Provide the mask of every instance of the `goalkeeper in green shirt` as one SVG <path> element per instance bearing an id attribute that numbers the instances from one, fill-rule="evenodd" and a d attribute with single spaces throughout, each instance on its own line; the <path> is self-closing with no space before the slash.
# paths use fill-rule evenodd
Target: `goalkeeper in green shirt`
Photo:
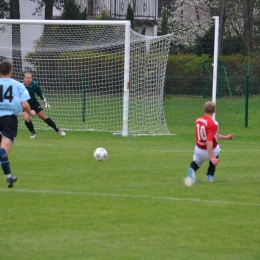
<path id="1" fill-rule="evenodd" d="M 30 104 L 31 110 L 35 111 L 37 116 L 42 120 L 48 125 L 56 131 L 58 135 L 64 136 L 66 135 L 64 131 L 58 129 L 56 125 L 51 118 L 46 115 L 41 105 L 36 98 L 36 94 L 43 100 L 45 108 L 50 108 L 49 104 L 45 98 L 39 86 L 36 81 L 33 81 L 31 73 L 28 72 L 24 74 L 24 79 L 23 83 L 28 91 L 30 96 L 30 99 L 28 100 L 29 106 Z M 33 124 L 28 113 L 25 110 L 22 114 L 23 119 L 27 128 L 28 128 L 31 133 L 31 137 L 29 138 L 35 138 L 36 136 L 36 132 L 34 128 Z"/>

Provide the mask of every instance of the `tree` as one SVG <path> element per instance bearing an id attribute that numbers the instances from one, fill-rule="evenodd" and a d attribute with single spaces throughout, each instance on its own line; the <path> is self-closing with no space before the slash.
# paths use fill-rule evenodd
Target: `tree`
<path id="1" fill-rule="evenodd" d="M 163 9 L 165 9 L 165 8 L 170 12 L 174 12 L 176 10 L 177 2 L 180 0 L 158 0 L 158 16 L 161 17 L 163 13 Z"/>
<path id="2" fill-rule="evenodd" d="M 130 2 L 128 5 L 126 17 L 126 20 L 130 20 L 131 22 L 131 28 L 134 29 L 134 12 L 133 7 L 132 9 Z"/>
<path id="3" fill-rule="evenodd" d="M 253 18 L 252 11 L 253 13 L 253 9 L 252 2 L 255 2 L 251 0 L 244 0 L 243 10 L 244 22 L 244 36 L 245 42 L 247 47 L 248 55 L 251 55 L 253 52 L 252 34 L 252 30 L 251 19 Z"/>
<path id="4" fill-rule="evenodd" d="M 218 48 L 219 46 L 218 51 L 219 55 L 221 55 L 223 51 L 223 38 L 225 22 L 226 16 L 225 18 L 226 12 L 226 1 L 228 0 L 221 0 L 220 14 L 219 21 L 219 37 Z"/>
<path id="5" fill-rule="evenodd" d="M 173 43 L 182 45 L 189 49 L 193 47 L 196 38 L 204 35 L 214 23 L 212 19 L 209 19 L 213 16 L 220 16 L 219 54 L 228 49 L 233 53 L 234 50 L 238 50 L 244 54 L 249 55 L 253 55 L 258 49 L 260 52 L 260 0 L 180 0 L 177 5 L 177 9 L 168 12 L 168 33 L 174 33 L 174 38 Z M 169 4 L 170 5 L 176 0 L 160 0 L 162 8 Z M 227 49 L 223 44 L 231 43 L 233 38 L 236 43 L 240 38 L 244 44 L 230 44 Z M 193 14 L 188 13 L 193 9 Z"/>
<path id="6" fill-rule="evenodd" d="M 210 22 L 211 9 L 210 6 L 210 0 L 181 0 L 183 1 L 174 2 L 175 6 L 168 10 L 168 33 L 173 33 L 174 35 L 173 41 L 173 45 L 178 46 L 186 46 L 189 50 L 194 44 L 195 40 L 198 36 L 202 37 L 207 30 L 212 26 L 213 22 Z M 174 1 L 166 1 L 167 5 L 171 6 Z M 193 10 L 194 15 L 190 15 L 187 11 Z"/>
<path id="7" fill-rule="evenodd" d="M 248 55 L 254 55 L 255 51 L 260 47 L 258 41 L 259 29 L 259 25 L 260 1 L 258 0 L 225 0 L 227 1 L 222 0 L 225 4 L 225 13 L 224 18 L 225 18 L 224 22 L 225 24 L 223 34 L 223 38 L 228 39 L 232 39 L 232 36 L 235 41 L 240 38 L 244 42 L 243 47 L 243 54 Z M 227 41 L 225 41 L 225 39 L 223 43 Z M 222 47 L 225 48 L 225 46 Z"/>
<path id="8" fill-rule="evenodd" d="M 45 4 L 45 20 L 52 20 L 53 18 L 53 9 L 54 1 L 52 0 L 43 0 L 43 1 Z"/>
<path id="9" fill-rule="evenodd" d="M 0 0 L 0 19 L 6 18 L 7 15 L 10 10 L 9 5 L 9 4 L 4 1 L 6 0 Z M 0 26 L 0 33 L 1 31 L 4 32 L 5 30 L 4 26 Z M 4 60 L 5 58 L 6 57 L 0 56 L 0 61 Z"/>
<path id="10" fill-rule="evenodd" d="M 94 8 L 94 0 L 89 0 L 87 1 L 88 9 L 87 7 L 88 11 L 88 16 L 93 16 Z"/>
<path id="11" fill-rule="evenodd" d="M 21 47 L 21 39 L 20 24 L 13 24 L 12 27 L 12 63 L 15 77 L 18 79 L 22 77 L 22 66 Z M 10 1 L 10 19 L 20 19 L 20 8 L 19 1 L 11 0 Z"/>
<path id="12" fill-rule="evenodd" d="M 41 13 L 45 7 L 45 15 L 44 19 L 47 20 L 52 20 L 53 18 L 53 7 L 55 7 L 58 11 L 59 9 L 60 11 L 64 4 L 64 0 L 31 0 L 29 1 L 36 2 L 37 2 L 38 5 L 35 10 L 34 15 Z"/>
<path id="13" fill-rule="evenodd" d="M 61 19 L 64 20 L 86 20 L 87 18 L 87 12 L 86 7 L 81 13 L 80 8 L 80 6 L 75 3 L 75 0 L 65 0 L 64 3 L 63 11 L 61 15 Z"/>
<path id="14" fill-rule="evenodd" d="M 5 18 L 10 9 L 9 8 L 9 4 L 4 1 L 6 0 L 0 0 L 0 17 L 1 19 Z"/>
<path id="15" fill-rule="evenodd" d="M 134 12 L 135 12 L 137 8 L 137 0 L 131 0 L 132 4 L 133 13 Z"/>
<path id="16" fill-rule="evenodd" d="M 110 20 L 111 19 L 107 9 L 103 8 L 101 12 L 101 16 L 100 16 L 95 19 L 100 20 Z"/>
<path id="17" fill-rule="evenodd" d="M 223 50 L 222 54 L 225 55 L 243 54 L 244 49 L 245 45 L 242 37 L 240 36 L 234 36 L 230 38 L 228 37 L 226 37 L 223 41 Z"/>
<path id="18" fill-rule="evenodd" d="M 198 36 L 195 40 L 195 44 L 194 48 L 195 54 L 199 55 L 199 56 L 203 54 L 207 54 L 212 57 L 214 53 L 214 33 L 215 29 L 213 25 L 203 36 Z"/>
<path id="19" fill-rule="evenodd" d="M 167 9 L 164 9 L 163 12 L 161 24 L 161 28 L 160 32 L 161 30 L 161 35 L 166 35 L 168 32 L 168 27 L 167 12 L 168 12 Z"/>
<path id="20" fill-rule="evenodd" d="M 145 26 L 142 28 L 141 35 L 145 35 L 146 33 L 146 26 Z"/>

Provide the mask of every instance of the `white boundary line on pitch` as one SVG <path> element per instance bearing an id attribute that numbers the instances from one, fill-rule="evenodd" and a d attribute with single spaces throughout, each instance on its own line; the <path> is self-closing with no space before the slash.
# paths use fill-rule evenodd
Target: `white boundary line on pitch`
<path id="1" fill-rule="evenodd" d="M 187 198 L 169 197 L 142 195 L 118 194 L 106 193 L 96 193 L 80 192 L 62 191 L 40 190 L 34 190 L 16 189 L 12 189 L 11 191 L 8 189 L 4 189 L 0 188 L 0 191 L 13 192 L 18 192 L 37 193 L 48 194 L 69 195 L 84 195 L 88 196 L 105 197 L 117 197 L 145 199 L 167 200 L 174 201 L 182 201 L 191 202 L 206 203 L 219 204 L 234 205 L 255 206 L 259 207 L 260 205 L 260 204 L 256 203 L 236 202 L 229 201 L 211 200 L 205 200 L 193 198 Z"/>
<path id="2" fill-rule="evenodd" d="M 180 153 L 188 153 L 192 154 L 194 148 L 190 150 L 182 150 L 164 149 L 157 150 L 155 149 L 150 149 L 146 148 L 148 149 L 137 149 L 140 151 L 146 151 L 158 153 L 158 151 L 163 152 Z M 241 149 L 237 150 L 231 150 L 221 149 L 221 153 L 232 152 L 259 152 L 260 150 L 260 149 L 249 149 L 245 150 Z M 41 147 L 45 146 L 46 147 L 56 147 L 60 148 L 64 147 L 67 148 L 67 146 L 66 145 L 62 145 L 58 144 L 57 145 L 49 144 L 41 144 Z M 124 150 L 134 150 L 137 148 L 124 148 Z M 25 150 L 29 150 L 32 148 L 28 147 L 27 148 L 23 146 L 23 149 Z M 82 146 L 73 146 L 73 148 L 82 148 Z M 32 146 L 37 146 L 40 144 L 36 143 L 38 144 L 32 144 Z M 90 148 L 86 148 L 87 151 Z M 18 146 L 20 145 L 15 145 Z"/>

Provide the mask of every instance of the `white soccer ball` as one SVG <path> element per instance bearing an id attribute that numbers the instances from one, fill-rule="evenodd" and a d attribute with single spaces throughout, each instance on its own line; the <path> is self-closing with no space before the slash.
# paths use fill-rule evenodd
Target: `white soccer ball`
<path id="1" fill-rule="evenodd" d="M 193 181 L 191 177 L 186 177 L 184 181 L 184 183 L 185 185 L 190 187 L 191 185 L 192 187 Z"/>
<path id="2" fill-rule="evenodd" d="M 105 160 L 108 156 L 108 154 L 105 148 L 97 148 L 94 152 L 94 157 L 97 161 L 101 161 L 100 162 Z"/>

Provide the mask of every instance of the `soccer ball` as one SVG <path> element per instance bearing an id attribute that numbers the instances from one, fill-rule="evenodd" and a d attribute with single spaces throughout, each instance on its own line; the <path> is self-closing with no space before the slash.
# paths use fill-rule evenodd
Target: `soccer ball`
<path id="1" fill-rule="evenodd" d="M 184 181 L 184 183 L 185 185 L 190 187 L 191 185 L 192 187 L 193 181 L 191 177 L 186 177 Z"/>
<path id="2" fill-rule="evenodd" d="M 108 156 L 108 154 L 105 148 L 97 148 L 94 152 L 94 157 L 97 161 L 101 161 L 100 162 L 105 160 Z"/>

